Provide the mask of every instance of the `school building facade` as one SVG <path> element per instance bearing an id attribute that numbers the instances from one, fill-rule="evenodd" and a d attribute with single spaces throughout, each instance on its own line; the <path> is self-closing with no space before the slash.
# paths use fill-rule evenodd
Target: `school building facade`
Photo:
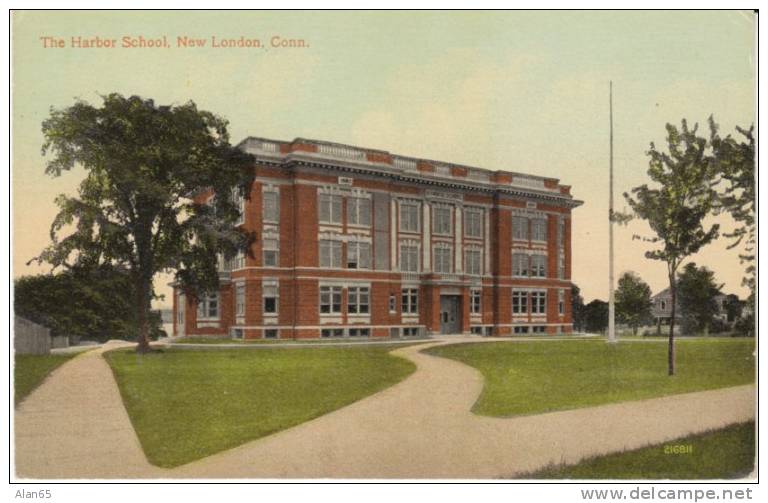
<path id="1" fill-rule="evenodd" d="M 572 329 L 571 304 L 571 210 L 583 203 L 573 198 L 568 187 L 555 179 L 505 171 L 496 171 L 393 154 L 383 151 L 307 139 L 285 142 L 250 137 L 238 146 L 255 157 L 255 178 L 248 197 L 240 198 L 241 225 L 257 235 L 250 254 L 244 253 L 220 264 L 220 292 L 197 301 L 174 289 L 174 336 L 226 336 L 238 338 L 393 338 L 463 333 L 500 336 L 535 333 L 570 333 Z"/>

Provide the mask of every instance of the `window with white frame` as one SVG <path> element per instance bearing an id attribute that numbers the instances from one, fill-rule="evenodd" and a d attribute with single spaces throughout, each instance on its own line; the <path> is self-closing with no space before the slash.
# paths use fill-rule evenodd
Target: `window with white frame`
<path id="1" fill-rule="evenodd" d="M 347 223 L 351 225 L 366 226 L 370 226 L 371 222 L 371 200 L 368 198 L 351 197 L 347 199 Z"/>
<path id="2" fill-rule="evenodd" d="M 481 314 L 481 295 L 482 291 L 479 289 L 470 289 L 470 314 Z"/>
<path id="3" fill-rule="evenodd" d="M 452 235 L 452 209 L 450 206 L 438 205 L 434 205 L 432 209 L 433 221 L 433 226 L 432 233 L 439 235 Z"/>
<path id="4" fill-rule="evenodd" d="M 199 300 L 197 306 L 197 320 L 214 320 L 219 318 L 219 292 L 205 296 Z"/>
<path id="5" fill-rule="evenodd" d="M 453 272 L 453 251 L 452 246 L 444 243 L 437 243 L 434 248 L 434 257 L 433 261 L 434 271 L 438 273 L 449 273 Z"/>
<path id="6" fill-rule="evenodd" d="M 529 274 L 529 256 L 524 253 L 512 253 L 512 272 L 513 276 L 520 277 L 527 277 Z"/>
<path id="7" fill-rule="evenodd" d="M 546 314 L 546 291 L 534 291 L 530 293 L 531 299 L 531 314 Z"/>
<path id="8" fill-rule="evenodd" d="M 275 237 L 269 237 L 262 240 L 263 267 L 277 267 L 279 263 L 279 240 Z"/>
<path id="9" fill-rule="evenodd" d="M 540 241 L 542 242 L 547 241 L 547 220 L 542 218 L 538 218 L 531 221 L 531 239 L 534 241 Z"/>
<path id="10" fill-rule="evenodd" d="M 407 288 L 402 290 L 402 314 L 418 314 L 418 288 Z"/>
<path id="11" fill-rule="evenodd" d="M 370 243 L 364 242 L 349 242 L 347 245 L 347 268 L 354 269 L 370 269 L 371 255 L 371 247 Z"/>
<path id="12" fill-rule="evenodd" d="M 245 220 L 245 204 L 244 189 L 241 187 L 234 187 L 232 190 L 232 200 L 238 211 L 238 217 L 234 225 L 239 225 L 244 224 Z"/>
<path id="13" fill-rule="evenodd" d="M 322 239 L 319 241 L 320 255 L 320 266 L 330 268 L 341 268 L 342 262 L 342 242 L 337 240 Z"/>
<path id="14" fill-rule="evenodd" d="M 348 287 L 348 295 L 347 312 L 350 314 L 369 314 L 370 292 L 369 287 Z"/>
<path id="15" fill-rule="evenodd" d="M 564 279 L 565 277 L 565 219 L 562 217 L 560 217 L 558 223 L 558 279 Z"/>
<path id="16" fill-rule="evenodd" d="M 265 283 L 262 284 L 263 313 L 266 315 L 273 315 L 278 313 L 279 301 L 278 303 L 279 292 L 277 283 L 273 282 Z"/>
<path id="17" fill-rule="evenodd" d="M 565 291 L 561 289 L 561 290 L 558 291 L 558 312 L 560 316 L 564 315 L 565 309 Z"/>
<path id="18" fill-rule="evenodd" d="M 547 257 L 544 255 L 532 255 L 530 260 L 531 266 L 531 277 L 541 278 L 545 278 L 547 275 Z"/>
<path id="19" fill-rule="evenodd" d="M 407 272 L 419 272 L 419 249 L 418 245 L 411 243 L 400 243 L 400 270 Z"/>
<path id="20" fill-rule="evenodd" d="M 464 231 L 467 238 L 483 238 L 483 210 L 479 208 L 466 208 L 464 214 L 465 222 Z"/>
<path id="21" fill-rule="evenodd" d="M 419 203 L 414 202 L 402 201 L 400 204 L 400 231 L 407 232 L 420 232 L 420 222 L 419 213 L 420 207 Z"/>
<path id="22" fill-rule="evenodd" d="M 245 316 L 245 284 L 240 283 L 235 286 L 235 316 Z"/>
<path id="23" fill-rule="evenodd" d="M 390 294 L 389 297 L 389 313 L 391 314 L 395 314 L 396 312 L 396 295 L 394 294 Z"/>
<path id="24" fill-rule="evenodd" d="M 263 217 L 263 221 L 269 223 L 279 223 L 280 206 L 279 201 L 279 193 L 275 190 L 264 190 L 262 194 Z"/>
<path id="25" fill-rule="evenodd" d="M 473 275 L 482 275 L 482 253 L 480 249 L 474 248 L 466 248 L 465 251 L 465 270 L 466 274 Z"/>
<path id="26" fill-rule="evenodd" d="M 513 290 L 512 295 L 512 314 L 527 314 L 528 310 L 528 293 L 525 291 Z"/>
<path id="27" fill-rule="evenodd" d="M 512 221 L 512 232 L 514 240 L 528 240 L 528 228 L 529 222 L 528 218 L 520 216 L 513 216 Z"/>
<path id="28" fill-rule="evenodd" d="M 245 268 L 245 253 L 243 250 L 239 250 L 234 256 L 225 262 L 225 269 L 223 270 L 230 271 Z"/>
<path id="29" fill-rule="evenodd" d="M 342 287 L 338 286 L 320 286 L 320 314 L 341 314 Z"/>
<path id="30" fill-rule="evenodd" d="M 331 224 L 341 224 L 342 202 L 342 198 L 340 195 L 321 193 L 319 196 L 319 209 L 318 214 L 320 223 Z"/>

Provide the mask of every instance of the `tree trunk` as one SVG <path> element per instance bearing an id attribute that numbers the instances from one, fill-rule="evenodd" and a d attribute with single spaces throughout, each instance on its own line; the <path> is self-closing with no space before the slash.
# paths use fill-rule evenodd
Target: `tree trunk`
<path id="1" fill-rule="evenodd" d="M 137 288 L 137 293 L 138 327 L 139 331 L 137 339 L 138 344 L 136 348 L 137 353 L 146 353 L 150 351 L 149 338 L 149 323 L 151 287 L 151 277 L 147 277 L 143 272 L 139 277 Z"/>
<path id="2" fill-rule="evenodd" d="M 637 325 L 633 325 L 632 329 L 633 331 L 633 336 L 635 336 L 637 335 L 638 327 Z"/>
<path id="3" fill-rule="evenodd" d="M 671 376 L 675 374 L 675 356 L 674 333 L 676 309 L 676 286 L 674 276 L 670 276 L 671 309 L 670 326 L 668 344 L 668 375 Z"/>

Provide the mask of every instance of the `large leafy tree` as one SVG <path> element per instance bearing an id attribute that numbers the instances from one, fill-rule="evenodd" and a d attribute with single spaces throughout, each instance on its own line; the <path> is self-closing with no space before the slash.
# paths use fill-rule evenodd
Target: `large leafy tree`
<path id="1" fill-rule="evenodd" d="M 194 297 L 218 287 L 217 255 L 231 256 L 247 247 L 254 238 L 235 226 L 238 215 L 235 188 L 246 195 L 253 177 L 251 156 L 229 145 L 228 122 L 210 112 L 199 110 L 192 101 L 181 105 L 159 106 L 149 99 L 111 94 L 103 97 L 102 107 L 96 107 L 82 101 L 63 109 L 52 109 L 42 126 L 44 136 L 43 155 L 50 154 L 45 172 L 56 177 L 76 166 L 84 168 L 87 174 L 79 186 L 78 197 L 60 195 L 56 200 L 60 210 L 51 227 L 52 244 L 36 258 L 58 266 L 96 267 L 105 264 L 123 267 L 131 277 L 136 300 L 138 325 L 138 352 L 148 351 L 148 320 L 155 273 L 175 271 L 176 280 Z M 209 190 L 216 194 L 212 204 L 206 204 L 194 195 Z"/>
<path id="2" fill-rule="evenodd" d="M 648 151 L 649 161 L 648 175 L 655 185 L 651 187 L 646 184 L 633 188 L 630 194 L 623 194 L 634 214 L 648 223 L 653 235 L 638 238 L 656 246 L 644 254 L 647 258 L 665 262 L 671 297 L 671 318 L 668 345 L 668 374 L 675 374 L 675 355 L 674 334 L 676 307 L 676 274 L 683 261 L 716 238 L 719 232 L 718 223 L 706 229 L 702 220 L 712 211 L 717 195 L 713 188 L 715 176 L 713 166 L 707 157 L 707 140 L 696 136 L 698 125 L 690 129 L 683 118 L 680 130 L 673 124 L 666 124 L 668 152 L 660 151 L 652 142 Z"/>
<path id="3" fill-rule="evenodd" d="M 754 307 L 755 273 L 755 152 L 754 125 L 747 129 L 735 127 L 741 138 L 737 139 L 728 134 L 725 138 L 720 136 L 714 118 L 710 116 L 710 141 L 712 149 L 711 157 L 715 170 L 721 180 L 719 195 L 720 208 L 730 213 L 738 225 L 732 233 L 724 233 L 724 236 L 733 239 L 728 248 L 735 248 L 743 244 L 742 252 L 739 256 L 742 262 L 747 264 L 746 273 L 743 283 L 751 292 L 749 300 L 751 307 Z"/>
<path id="4" fill-rule="evenodd" d="M 699 267 L 693 262 L 687 263 L 679 274 L 677 283 L 678 295 L 682 317 L 683 331 L 690 334 L 701 333 L 707 335 L 714 319 L 715 315 L 719 313 L 719 308 L 716 297 L 721 293 L 722 285 L 718 285 L 715 281 L 714 272 L 705 267 Z"/>
<path id="5" fill-rule="evenodd" d="M 639 325 L 647 320 L 651 317 L 651 290 L 648 284 L 643 281 L 635 272 L 627 271 L 618 279 L 618 287 L 615 293 L 616 310 L 619 318 L 622 322 L 626 323 L 632 327 L 633 333 L 635 336 Z"/>

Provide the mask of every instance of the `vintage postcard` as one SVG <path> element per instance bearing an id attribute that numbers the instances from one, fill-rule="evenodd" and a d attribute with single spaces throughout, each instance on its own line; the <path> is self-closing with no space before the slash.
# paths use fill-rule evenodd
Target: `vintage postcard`
<path id="1" fill-rule="evenodd" d="M 11 11 L 13 391 L 11 481 L 377 480 L 616 481 L 756 481 L 756 254 L 755 181 L 757 12 L 743 11 L 36 11 Z"/>

